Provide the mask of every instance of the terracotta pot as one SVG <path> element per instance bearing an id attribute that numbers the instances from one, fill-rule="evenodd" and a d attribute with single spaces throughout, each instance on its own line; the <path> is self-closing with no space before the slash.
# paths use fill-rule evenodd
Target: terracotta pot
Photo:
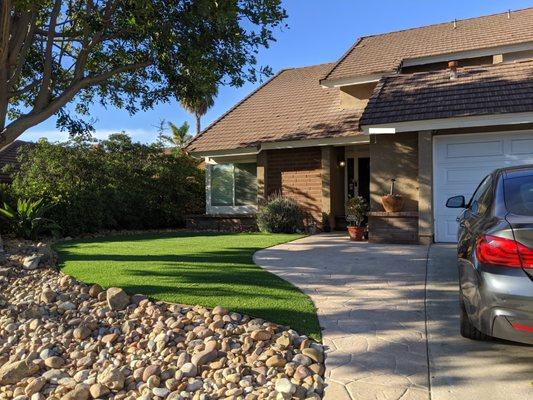
<path id="1" fill-rule="evenodd" d="M 364 239 L 365 227 L 348 226 L 347 229 L 349 234 L 350 240 L 355 241 L 363 241 Z"/>
<path id="2" fill-rule="evenodd" d="M 402 211 L 404 204 L 404 200 L 402 196 L 400 195 L 385 195 L 381 197 L 381 199 L 382 205 L 386 212 L 398 212 Z"/>

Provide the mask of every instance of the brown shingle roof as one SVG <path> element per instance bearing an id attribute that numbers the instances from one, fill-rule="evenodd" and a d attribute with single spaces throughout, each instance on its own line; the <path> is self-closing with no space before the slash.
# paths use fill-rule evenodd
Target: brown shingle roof
<path id="1" fill-rule="evenodd" d="M 487 66 L 458 68 L 458 77 L 454 80 L 450 79 L 450 72 L 446 70 L 384 77 L 378 84 L 360 120 L 361 125 L 371 125 L 445 118 L 508 113 L 533 112 L 533 60 L 505 63 Z"/>
<path id="2" fill-rule="evenodd" d="M 322 64 L 313 66 L 283 70 L 230 110 L 189 143 L 187 150 L 193 152 L 201 152 L 253 147 L 263 142 L 271 142 L 344 136 L 358 133 L 358 121 L 361 111 L 341 110 L 338 89 L 323 89 L 317 81 L 325 72 L 331 68 L 332 64 Z"/>
<path id="3" fill-rule="evenodd" d="M 0 150 L 0 182 L 5 183 L 10 183 L 12 180 L 11 175 L 3 171 L 4 167 L 9 164 L 13 165 L 14 169 L 16 170 L 20 167 L 17 158 L 18 152 L 21 147 L 31 145 L 32 143 L 20 140 L 15 140 L 15 141 L 6 146 Z"/>
<path id="4" fill-rule="evenodd" d="M 453 22 L 450 22 L 360 38 L 350 50 L 322 77 L 326 80 L 334 80 L 374 74 L 395 71 L 405 59 L 439 55 L 499 46 L 523 43 L 533 41 L 533 8 L 510 12 L 510 18 L 504 13 L 457 21 L 455 30 Z"/>

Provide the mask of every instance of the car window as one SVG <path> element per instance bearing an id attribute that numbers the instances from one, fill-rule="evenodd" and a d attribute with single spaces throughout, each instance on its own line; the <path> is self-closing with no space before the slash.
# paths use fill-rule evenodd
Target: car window
<path id="1" fill-rule="evenodd" d="M 489 207 L 492 199 L 491 181 L 492 181 L 490 176 L 486 176 L 480 184 L 474 193 L 469 203 L 469 208 L 473 214 L 481 215 L 484 214 Z"/>
<path id="2" fill-rule="evenodd" d="M 523 176 L 512 178 L 504 179 L 504 193 L 505 203 L 507 210 L 514 214 L 521 215 L 533 216 L 533 175 Z"/>

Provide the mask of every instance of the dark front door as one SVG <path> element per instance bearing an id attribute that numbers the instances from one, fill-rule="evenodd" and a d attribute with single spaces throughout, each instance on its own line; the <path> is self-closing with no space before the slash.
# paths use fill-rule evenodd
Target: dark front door
<path id="1" fill-rule="evenodd" d="M 358 195 L 364 198 L 367 202 L 367 205 L 370 201 L 370 159 L 367 157 L 361 157 L 357 159 L 358 161 Z"/>

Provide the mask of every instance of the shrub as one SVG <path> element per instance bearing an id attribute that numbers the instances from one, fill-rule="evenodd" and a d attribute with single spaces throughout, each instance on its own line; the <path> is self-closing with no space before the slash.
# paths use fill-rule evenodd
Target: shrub
<path id="1" fill-rule="evenodd" d="M 58 223 L 65 235 L 75 235 L 109 229 L 151 229 L 181 227 L 184 223 L 184 215 L 203 211 L 205 194 L 203 171 L 198 169 L 198 162 L 178 149 L 166 150 L 160 145 L 135 143 L 126 134 L 116 134 L 103 141 L 89 141 L 72 140 L 60 145 L 41 140 L 34 147 L 24 149 L 19 156 L 20 169 L 15 175 L 11 190 L 17 198 L 43 199 L 54 204 L 49 216 Z"/>
<path id="2" fill-rule="evenodd" d="M 304 214 L 298 204 L 292 199 L 280 195 L 276 195 L 269 198 L 265 204 L 260 209 L 257 215 L 257 223 L 259 228 L 262 232 L 277 233 L 294 233 L 303 229 Z"/>
<path id="3" fill-rule="evenodd" d="M 351 225 L 358 226 L 362 226 L 363 222 L 366 217 L 368 209 L 368 205 L 363 197 L 359 196 L 355 196 L 348 199 L 346 205 L 346 219 Z"/>
<path id="4" fill-rule="evenodd" d="M 45 204 L 42 199 L 34 201 L 27 199 L 19 199 L 16 204 L 16 207 L 12 207 L 5 202 L 3 208 L 0 208 L 0 217 L 7 221 L 11 231 L 16 235 L 25 239 L 34 239 L 40 234 L 46 231 L 56 235 L 60 227 L 52 220 L 45 217 L 46 213 L 51 209 L 51 204 Z"/>

